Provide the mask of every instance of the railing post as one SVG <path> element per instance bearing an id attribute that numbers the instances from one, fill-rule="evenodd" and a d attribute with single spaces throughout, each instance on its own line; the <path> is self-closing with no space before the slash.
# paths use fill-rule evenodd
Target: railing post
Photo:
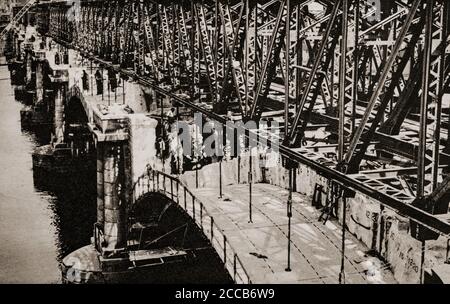
<path id="1" fill-rule="evenodd" d="M 155 178 L 155 171 L 152 171 L 152 179 L 153 191 L 156 191 Z"/>
<path id="2" fill-rule="evenodd" d="M 204 203 L 200 202 L 200 224 L 202 232 L 203 232 L 203 204 Z"/>
<path id="3" fill-rule="evenodd" d="M 186 212 L 187 210 L 187 194 L 186 187 L 184 187 L 184 208 Z"/>
<path id="4" fill-rule="evenodd" d="M 134 186 L 134 190 L 136 194 L 136 196 L 140 196 L 139 185 L 139 183 L 140 177 L 139 177 Z"/>
<path id="5" fill-rule="evenodd" d="M 177 203 L 179 206 L 179 183 L 178 179 L 176 184 L 177 194 Z"/>
<path id="6" fill-rule="evenodd" d="M 219 198 L 222 198 L 223 197 L 222 180 L 222 158 L 219 162 Z"/>
<path id="7" fill-rule="evenodd" d="M 242 156 L 238 155 L 237 160 L 238 165 L 237 166 L 237 183 L 240 184 L 240 175 L 241 167 L 240 169 L 241 165 L 241 157 Z"/>
<path id="8" fill-rule="evenodd" d="M 447 242 L 446 254 L 446 258 L 445 263 L 450 264 L 450 239 L 448 239 Z"/>
<path id="9" fill-rule="evenodd" d="M 136 183 L 135 190 L 136 188 L 136 193 L 140 196 L 141 196 L 140 185 L 140 181 L 141 177 L 139 177 Z"/>
<path id="10" fill-rule="evenodd" d="M 147 191 L 150 192 L 150 176 L 149 169 L 147 169 Z"/>
<path id="11" fill-rule="evenodd" d="M 252 151 L 250 147 L 249 154 L 249 170 L 248 175 L 249 193 L 249 223 L 253 223 L 252 218 L 252 181 L 253 177 L 252 170 Z"/>
<path id="12" fill-rule="evenodd" d="M 288 237 L 287 258 L 287 266 L 285 270 L 285 271 L 290 272 L 291 270 L 291 228 L 292 208 L 292 175 L 293 171 L 290 167 L 288 172 L 289 176 L 289 191 L 287 205 L 288 228 Z"/>
<path id="13" fill-rule="evenodd" d="M 226 270 L 227 268 L 226 264 L 227 262 L 226 247 L 226 245 L 227 239 L 225 235 L 223 235 L 223 245 L 224 261 L 224 266 Z"/>
<path id="14" fill-rule="evenodd" d="M 98 238 L 97 223 L 94 223 L 94 241 L 95 247 L 97 250 L 98 252 Z"/>
<path id="15" fill-rule="evenodd" d="M 171 198 L 173 202 L 174 200 L 174 196 L 173 189 L 174 191 L 173 186 L 173 180 L 171 177 L 170 181 L 171 191 Z"/>
<path id="16" fill-rule="evenodd" d="M 211 244 L 213 244 L 214 230 L 214 218 L 210 216 L 211 222 L 211 229 L 210 233 L 211 237 Z"/>
<path id="17" fill-rule="evenodd" d="M 163 174 L 163 190 L 165 194 L 167 190 L 166 189 L 166 176 L 167 175 Z"/>
<path id="18" fill-rule="evenodd" d="M 237 256 L 235 252 L 233 260 L 233 279 L 236 284 L 236 277 L 237 269 L 236 260 Z"/>
<path id="19" fill-rule="evenodd" d="M 157 181 L 157 187 L 156 191 L 159 191 L 160 185 L 160 183 L 159 172 L 156 173 Z"/>
<path id="20" fill-rule="evenodd" d="M 191 194 L 192 198 L 193 212 L 193 216 L 194 224 L 196 219 L 195 216 L 195 199 L 194 195 Z"/>
<path id="21" fill-rule="evenodd" d="M 199 161 L 196 165 L 195 173 L 196 187 L 197 189 L 199 186 L 199 178 L 198 171 Z"/>
<path id="22" fill-rule="evenodd" d="M 137 188 L 138 190 L 139 196 L 142 196 L 142 188 L 141 183 L 142 185 L 142 177 L 139 177 L 137 184 Z"/>
<path id="23" fill-rule="evenodd" d="M 342 212 L 343 216 L 342 221 L 342 229 L 341 250 L 341 267 L 338 280 L 339 284 L 344 283 L 345 285 L 345 248 L 346 250 L 345 243 L 346 221 L 346 217 L 347 201 L 345 195 L 342 199 Z"/>

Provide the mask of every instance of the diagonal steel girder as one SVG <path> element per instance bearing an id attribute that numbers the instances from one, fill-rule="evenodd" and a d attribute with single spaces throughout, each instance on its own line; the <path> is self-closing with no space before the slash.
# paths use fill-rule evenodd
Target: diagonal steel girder
<path id="1" fill-rule="evenodd" d="M 362 134 L 362 143 L 349 160 L 347 164 L 348 168 L 348 173 L 356 173 L 369 145 L 369 144 L 375 133 L 383 117 L 390 100 L 393 98 L 394 92 L 397 85 L 396 81 L 391 81 L 388 88 L 384 93 L 379 104 L 375 117 L 372 121 L 370 126 L 366 132 Z M 425 19 L 421 17 L 421 21 L 415 25 L 412 36 L 404 53 L 399 65 L 391 78 L 395 79 L 399 79 L 407 65 L 410 56 L 414 51 L 414 49 L 421 36 L 421 30 L 424 24 Z M 409 93 L 409 90 L 404 89 L 403 93 Z"/>
<path id="2" fill-rule="evenodd" d="M 327 25 L 326 31 L 322 39 L 320 48 L 315 61 L 312 69 L 307 83 L 298 107 L 297 113 L 288 136 L 289 144 L 294 145 L 297 140 L 297 128 L 299 124 L 303 110 L 305 106 L 307 99 L 316 77 L 320 65 L 322 61 L 322 57 L 325 51 L 326 46 L 336 19 L 337 17 L 342 0 L 338 0 L 333 8 L 330 19 Z M 322 83 L 317 83 L 318 88 Z M 285 122 L 286 126 L 289 122 Z"/>
<path id="3" fill-rule="evenodd" d="M 259 80 L 260 80 L 256 89 L 255 95 L 255 99 L 250 112 L 250 118 L 253 119 L 257 114 L 258 103 L 260 102 L 260 95 L 263 89 L 265 82 L 269 87 L 271 79 L 267 79 L 269 75 L 267 75 L 268 70 L 271 63 L 274 65 L 276 64 L 272 61 L 272 56 L 274 46 L 277 39 L 277 35 L 283 36 L 284 31 L 279 31 L 283 22 L 283 18 L 286 5 L 286 0 L 281 0 L 281 1 L 276 21 L 275 26 L 272 33 L 272 38 L 268 50 L 268 55 L 264 63 Z M 275 61 L 277 60 L 275 57 Z"/>
<path id="4" fill-rule="evenodd" d="M 411 25 L 418 8 L 421 1 L 419 0 L 414 0 L 414 1 L 404 23 L 399 36 L 397 39 L 393 49 L 387 63 L 383 68 L 383 72 L 378 80 L 376 88 L 372 95 L 370 99 L 365 112 L 358 127 L 355 132 L 350 143 L 350 145 L 344 159 L 344 163 L 349 163 L 353 156 L 364 130 L 378 98 L 381 92 L 384 87 L 385 82 L 392 67 L 399 52 L 405 38 Z"/>
<path id="5" fill-rule="evenodd" d="M 219 94 L 220 98 L 219 97 L 220 102 L 226 102 L 231 92 L 229 88 L 229 78 L 232 73 L 232 79 L 234 83 L 236 94 L 239 100 L 240 105 L 242 105 L 242 100 L 246 98 L 244 97 L 240 91 L 240 85 L 241 85 L 237 79 L 242 74 L 241 65 L 241 61 L 239 57 L 237 59 L 235 56 L 237 45 L 239 41 L 239 32 L 243 16 L 245 5 L 241 6 L 236 24 L 236 26 L 232 28 L 232 39 L 227 38 L 230 33 L 227 32 L 226 25 L 226 21 L 225 14 L 231 14 L 225 10 L 227 10 L 230 8 L 224 8 L 219 2 L 219 13 L 222 23 L 225 40 L 225 44 L 227 49 L 228 59 L 228 64 L 225 71 L 223 81 L 222 87 L 222 91 L 217 93 Z M 235 67 L 234 63 L 235 59 L 239 67 Z M 233 25 L 231 21 L 231 26 Z"/>

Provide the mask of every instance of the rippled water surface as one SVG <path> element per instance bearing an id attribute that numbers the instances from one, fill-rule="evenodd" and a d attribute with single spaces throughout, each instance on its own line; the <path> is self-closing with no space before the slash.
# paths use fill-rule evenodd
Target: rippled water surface
<path id="1" fill-rule="evenodd" d="M 95 189 L 90 189 L 95 183 L 95 176 L 71 177 L 64 180 L 44 175 L 37 175 L 33 177 L 31 153 L 36 146 L 40 145 L 40 138 L 33 132 L 22 131 L 20 123 L 20 111 L 23 105 L 14 99 L 13 88 L 11 87 L 7 67 L 0 67 L 0 228 L 0 283 L 59 283 L 61 279 L 59 262 L 64 255 L 75 249 L 88 243 L 95 217 Z"/>
<path id="2" fill-rule="evenodd" d="M 96 170 L 81 175 L 57 176 L 33 172 L 31 155 L 35 147 L 48 143 L 48 131 L 39 130 L 27 131 L 21 130 L 20 111 L 24 105 L 14 99 L 14 91 L 10 83 L 8 67 L 0 67 L 0 243 L 0 283 L 61 283 L 61 274 L 59 265 L 63 257 L 73 251 L 90 243 L 94 223 L 96 219 Z M 208 253 L 192 264 L 158 273 L 142 273 L 138 282 L 192 282 L 230 282 L 230 278 L 215 253 Z M 174 223 L 179 221 L 179 226 L 191 220 L 172 207 L 165 218 L 168 223 L 161 234 L 172 230 Z M 198 229 L 190 229 L 185 245 L 189 248 L 207 246 Z M 174 235 L 165 246 L 180 242 Z"/>

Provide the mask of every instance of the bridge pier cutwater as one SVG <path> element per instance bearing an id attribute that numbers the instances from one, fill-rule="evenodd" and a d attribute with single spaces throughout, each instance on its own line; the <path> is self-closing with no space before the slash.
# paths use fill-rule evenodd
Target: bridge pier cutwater
<path id="1" fill-rule="evenodd" d="M 59 1 L 31 2 L 5 34 L 8 64 L 17 100 L 25 103 L 21 116 L 22 128 L 46 134 L 32 154 L 34 172 L 44 171 L 61 179 L 82 172 L 96 172 L 96 218 L 90 243 L 63 258 L 63 281 L 70 283 L 137 281 L 144 270 L 157 283 L 159 271 L 193 276 L 196 268 L 221 266 L 218 282 L 255 283 L 389 283 L 448 282 L 450 243 L 449 187 L 450 157 L 448 77 L 445 72 L 448 64 L 448 21 L 444 22 L 431 41 L 417 44 L 433 27 L 424 16 L 436 14 L 436 20 L 448 20 L 448 1 L 401 0 L 396 5 L 383 0 L 377 9 L 371 1 L 233 1 L 178 1 L 169 5 L 160 1 L 82 1 L 73 5 Z M 421 61 L 430 63 L 422 82 L 432 84 L 426 89 L 412 73 L 419 70 Z M 27 15 L 35 15 L 36 25 L 25 22 Z M 428 94 L 430 101 L 418 94 Z"/>

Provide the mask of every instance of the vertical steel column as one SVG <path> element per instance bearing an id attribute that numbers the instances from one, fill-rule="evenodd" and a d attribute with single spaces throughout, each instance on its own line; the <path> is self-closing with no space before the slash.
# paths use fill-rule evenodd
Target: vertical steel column
<path id="1" fill-rule="evenodd" d="M 200 159 L 201 156 L 197 156 L 197 160 L 196 158 L 197 163 L 195 167 L 195 174 L 196 188 L 200 187 L 199 186 L 199 176 L 198 171 Z M 198 130 L 195 126 L 195 136 L 197 140 L 198 137 Z"/>
<path id="2" fill-rule="evenodd" d="M 118 45 L 120 45 L 119 24 L 120 19 L 119 8 L 120 7 L 118 1 L 115 1 L 115 5 L 114 20 L 114 32 L 112 33 L 113 39 L 111 50 L 112 50 L 112 63 L 117 65 L 119 57 L 118 54 L 119 53 L 119 49 Z"/>
<path id="3" fill-rule="evenodd" d="M 101 77 L 102 83 L 102 103 L 104 100 L 104 86 L 105 88 L 104 83 L 104 73 L 103 66 L 102 64 L 100 71 L 101 69 L 101 75 L 102 79 Z"/>
<path id="4" fill-rule="evenodd" d="M 295 55 L 295 65 L 299 66 L 303 66 L 303 39 L 298 39 L 300 31 L 301 23 L 302 23 L 301 18 L 301 14 L 300 7 L 298 4 L 295 9 L 296 18 L 295 19 L 295 39 L 297 39 L 297 43 Z M 294 75 L 295 79 L 294 84 L 294 99 L 297 100 L 299 99 L 299 95 L 301 91 L 302 75 L 302 71 L 296 68 L 294 71 Z M 295 113 L 297 110 L 297 105 L 295 102 L 295 109 Z"/>
<path id="5" fill-rule="evenodd" d="M 345 96 L 346 64 L 347 42 L 348 37 L 347 33 L 348 15 L 348 0 L 342 0 L 342 29 L 341 50 L 341 54 L 339 72 L 339 119 L 338 142 L 338 162 L 341 163 L 344 157 L 344 148 L 345 140 L 344 136 L 345 118 Z M 339 283 L 345 282 L 345 253 L 346 209 L 346 201 L 345 196 L 342 201 L 343 214 L 342 225 L 342 236 L 341 269 L 339 275 Z M 353 69 L 358 69 L 357 64 Z M 357 101 L 353 101 L 354 104 Z"/>
<path id="6" fill-rule="evenodd" d="M 287 268 L 284 270 L 290 273 L 291 269 L 291 228 L 292 208 L 292 181 L 293 169 L 289 167 L 288 172 L 288 177 L 289 189 L 287 205 L 288 228 L 288 237 L 287 258 Z"/>
<path id="7" fill-rule="evenodd" d="M 222 159 L 220 159 L 219 162 L 219 198 L 222 198 L 223 197 L 222 180 Z"/>
<path id="8" fill-rule="evenodd" d="M 215 38 L 213 44 L 214 49 L 215 67 L 214 74 L 215 80 L 214 87 L 215 91 L 210 95 L 214 95 L 213 100 L 213 109 L 219 103 L 218 80 L 218 39 L 219 35 L 218 28 L 218 8 L 219 10 L 218 4 L 219 6 L 218 0 L 215 1 L 214 16 L 214 27 L 215 25 L 214 34 Z M 219 196 L 222 197 L 222 194 Z"/>
<path id="9" fill-rule="evenodd" d="M 444 1 L 444 18 L 445 22 L 443 26 L 445 27 L 446 33 L 447 35 L 450 28 L 450 4 L 448 1 Z M 448 152 L 450 151 L 450 132 L 448 132 L 447 137 L 445 144 L 445 151 Z M 447 56 L 444 60 L 444 66 L 448 63 L 448 59 Z M 449 115 L 446 122 L 450 125 L 450 115 Z M 447 110 L 450 110 L 450 108 L 447 108 Z M 448 43 L 445 45 L 448 46 Z"/>
<path id="10" fill-rule="evenodd" d="M 285 57 L 286 55 L 285 62 L 286 66 L 285 67 L 285 97 L 284 116 L 284 120 L 285 124 L 284 131 L 285 137 L 287 138 L 289 131 L 289 86 L 290 64 L 289 59 L 290 61 L 290 18 L 290 0 L 286 0 L 286 44 L 285 49 L 286 47 Z"/>
<path id="11" fill-rule="evenodd" d="M 449 21 L 447 17 L 448 13 L 448 1 L 443 1 L 442 6 L 440 12 L 440 20 L 442 28 L 440 33 L 441 37 L 441 42 L 442 46 L 440 54 L 438 87 L 438 91 L 436 103 L 435 114 L 435 124 L 434 137 L 433 156 L 432 183 L 432 192 L 437 188 L 438 182 L 439 163 L 440 161 L 439 154 L 441 138 L 442 103 L 444 85 L 446 58 L 447 37 L 448 33 L 448 23 Z"/>
<path id="12" fill-rule="evenodd" d="M 347 201 L 345 195 L 342 199 L 342 209 L 343 213 L 342 224 L 342 230 L 341 257 L 341 267 L 339 275 L 339 282 L 340 284 L 345 283 L 345 243 L 346 223 L 346 217 Z M 343 0 L 346 1 L 348 0 Z"/>
<path id="13" fill-rule="evenodd" d="M 193 0 L 191 0 L 191 7 L 190 30 L 190 42 L 191 62 L 191 91 L 190 89 L 191 95 L 191 102 L 194 102 L 195 94 L 195 64 L 194 62 L 196 58 L 195 57 L 195 45 L 194 47 L 195 39 L 195 32 L 194 25 L 195 27 L 194 14 L 194 4 Z"/>
<path id="14" fill-rule="evenodd" d="M 359 37 L 360 13 L 360 0 L 354 0 L 354 23 L 355 29 L 354 44 L 355 42 L 354 49 L 354 63 L 353 86 L 352 115 L 351 119 L 352 133 L 356 130 L 356 105 L 359 97 L 358 92 L 359 70 L 359 60 L 360 56 L 358 46 Z"/>
<path id="15" fill-rule="evenodd" d="M 432 33 L 433 19 L 433 12 L 434 0 L 426 0 L 426 18 L 424 42 L 424 56 L 422 68 L 422 93 L 420 107 L 420 118 L 419 141 L 418 153 L 417 194 L 416 192 L 417 198 L 423 197 L 425 193 L 425 164 L 426 150 L 427 128 L 427 116 L 429 92 L 430 73 L 431 63 Z M 422 239 L 421 257 L 420 282 L 423 283 L 424 279 L 424 266 L 426 241 Z"/>
<path id="16" fill-rule="evenodd" d="M 245 34 L 246 32 L 245 39 L 246 39 L 245 44 L 245 83 L 244 81 L 245 89 L 245 104 L 244 113 L 241 114 L 245 117 L 248 117 L 249 95 L 248 81 L 249 77 L 249 52 L 250 48 L 249 44 L 250 42 L 249 35 L 250 37 L 249 28 L 249 24 L 250 10 L 249 6 L 250 4 L 250 0 L 246 0 L 245 5 Z"/>
<path id="17" fill-rule="evenodd" d="M 249 223 L 253 223 L 252 218 L 252 181 L 253 177 L 252 168 L 252 152 L 251 145 L 249 145 L 249 170 L 248 174 L 249 192 Z"/>
<path id="18" fill-rule="evenodd" d="M 417 185 L 417 197 L 423 197 L 425 190 L 425 164 L 426 150 L 427 128 L 427 108 L 429 96 L 430 69 L 431 61 L 432 36 L 433 14 L 433 8 L 434 0 L 427 0 L 426 5 L 426 19 L 424 45 L 424 56 L 422 68 L 422 86 L 421 88 L 422 92 L 420 108 L 420 127 L 419 131 L 418 164 L 418 171 L 417 176 L 418 180 Z"/>
<path id="19" fill-rule="evenodd" d="M 348 8 L 348 0 L 342 0 L 342 29 L 341 48 L 341 52 L 339 72 L 339 99 L 338 103 L 339 107 L 339 118 L 338 141 L 338 163 L 342 162 L 344 155 L 344 145 L 345 137 L 344 139 L 345 116 L 345 92 L 346 84 L 345 86 L 346 74 L 346 62 L 347 44 L 347 40 Z"/>
<path id="20" fill-rule="evenodd" d="M 334 53 L 329 56 L 331 56 L 330 65 L 331 63 L 330 71 L 331 75 L 330 82 L 330 102 L 329 106 L 330 110 L 333 109 L 335 97 L 335 55 Z"/>
<path id="21" fill-rule="evenodd" d="M 108 73 L 107 90 L 108 88 L 108 106 L 112 105 L 111 104 L 111 94 L 110 90 L 111 92 L 110 80 L 110 76 L 109 74 L 111 73 Z"/>

